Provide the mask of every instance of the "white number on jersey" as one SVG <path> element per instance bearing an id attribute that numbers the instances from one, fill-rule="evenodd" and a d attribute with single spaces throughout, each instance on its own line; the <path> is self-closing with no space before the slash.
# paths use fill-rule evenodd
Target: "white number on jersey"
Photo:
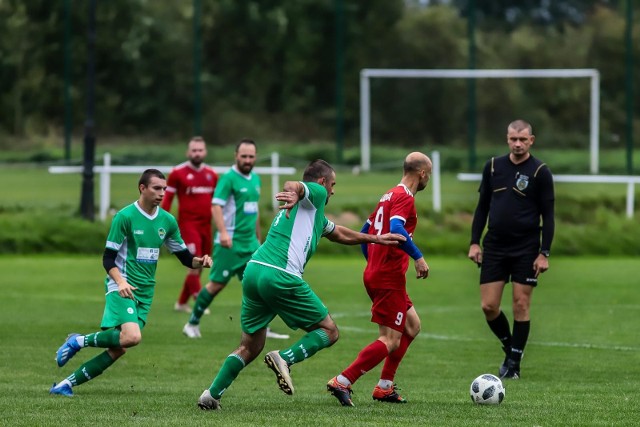
<path id="1" fill-rule="evenodd" d="M 384 221 L 383 214 L 383 207 L 381 206 L 376 213 L 373 225 L 377 235 L 381 235 L 382 233 Z"/>

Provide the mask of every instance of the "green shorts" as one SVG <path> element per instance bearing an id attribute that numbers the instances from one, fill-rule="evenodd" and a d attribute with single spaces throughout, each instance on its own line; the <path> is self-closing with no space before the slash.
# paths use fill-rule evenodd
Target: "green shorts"
<path id="1" fill-rule="evenodd" d="M 291 329 L 308 329 L 322 321 L 328 314 L 328 310 L 317 295 L 313 292 L 307 283 L 301 278 L 278 269 L 253 262 L 249 262 L 247 266 L 242 284 L 243 288 L 243 294 L 241 310 L 241 325 L 243 332 L 250 334 L 268 326 L 277 314 Z"/>
<path id="2" fill-rule="evenodd" d="M 106 300 L 104 312 L 101 324 L 101 329 L 108 329 L 117 327 L 125 323 L 132 322 L 137 322 L 141 329 L 145 326 L 150 307 L 150 304 L 144 303 L 139 301 L 121 297 L 118 293 L 114 291 L 106 294 Z"/>
<path id="3" fill-rule="evenodd" d="M 213 260 L 213 264 L 210 270 L 209 279 L 213 282 L 225 285 L 229 282 L 234 275 L 238 277 L 239 280 L 242 280 L 246 265 L 251 258 L 253 251 L 249 252 L 243 252 L 239 253 L 234 251 L 233 248 L 225 248 L 217 244 L 214 249 Z"/>

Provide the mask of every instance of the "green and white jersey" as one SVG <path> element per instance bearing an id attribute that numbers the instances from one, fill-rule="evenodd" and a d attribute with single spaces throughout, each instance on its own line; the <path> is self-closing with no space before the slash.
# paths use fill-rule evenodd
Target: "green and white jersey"
<path id="1" fill-rule="evenodd" d="M 248 175 L 242 174 L 235 165 L 221 177 L 214 192 L 212 204 L 222 206 L 225 227 L 232 240 L 234 251 L 239 252 L 252 252 L 259 244 L 256 234 L 256 224 L 258 216 L 261 181 L 259 176 L 253 172 Z M 219 232 L 215 232 L 214 242 L 219 244 Z"/>
<path id="2" fill-rule="evenodd" d="M 290 217 L 286 218 L 286 211 L 282 209 L 274 219 L 265 241 L 253 255 L 250 262 L 254 262 L 276 268 L 301 277 L 306 264 L 315 252 L 321 237 L 331 233 L 335 228 L 335 224 L 324 216 L 324 210 L 327 199 L 327 190 L 321 185 L 314 182 L 302 182 L 306 193 L 290 212 Z"/>
<path id="3" fill-rule="evenodd" d="M 182 240 L 176 220 L 170 213 L 158 207 L 154 215 L 149 215 L 135 202 L 122 209 L 114 216 L 107 239 L 106 248 L 117 251 L 116 264 L 122 275 L 129 284 L 137 288 L 134 292 L 135 297 L 139 300 L 150 303 L 153 297 L 155 286 L 155 274 L 161 246 L 165 245 L 172 254 L 186 249 L 186 246 Z M 118 286 L 108 274 L 105 280 L 105 293 L 118 292 Z"/>

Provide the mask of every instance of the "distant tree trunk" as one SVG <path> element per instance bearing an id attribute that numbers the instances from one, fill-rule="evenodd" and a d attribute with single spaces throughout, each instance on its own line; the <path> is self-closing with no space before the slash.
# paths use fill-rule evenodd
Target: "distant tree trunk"
<path id="1" fill-rule="evenodd" d="M 23 104 L 23 86 L 22 82 L 24 77 L 24 49 L 19 49 L 20 52 L 16 67 L 16 76 L 14 90 L 14 118 L 13 133 L 18 136 L 23 135 L 24 131 Z"/>

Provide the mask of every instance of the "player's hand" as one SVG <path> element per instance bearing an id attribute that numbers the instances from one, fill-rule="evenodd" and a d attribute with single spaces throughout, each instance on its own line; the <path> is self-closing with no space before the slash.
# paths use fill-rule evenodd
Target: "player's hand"
<path id="1" fill-rule="evenodd" d="M 418 279 L 423 278 L 421 279 L 425 279 L 428 277 L 429 273 L 429 267 L 424 258 L 423 257 L 416 260 L 415 259 L 415 264 L 416 276 Z"/>
<path id="2" fill-rule="evenodd" d="M 122 283 L 118 283 L 118 294 L 122 297 L 124 298 L 135 299 L 134 296 L 133 291 L 138 289 L 136 287 L 132 286 L 127 282 L 125 281 L 120 282 Z"/>
<path id="3" fill-rule="evenodd" d="M 535 260 L 533 266 L 533 270 L 535 271 L 535 275 L 536 279 L 538 277 L 540 273 L 544 273 L 545 272 L 549 269 L 549 265 L 548 258 L 542 254 L 539 254 Z"/>
<path id="4" fill-rule="evenodd" d="M 474 262 L 480 267 L 482 263 L 482 250 L 479 244 L 471 244 L 468 255 L 468 258 Z"/>
<path id="5" fill-rule="evenodd" d="M 386 233 L 377 236 L 378 238 L 375 243 L 386 245 L 398 245 L 406 241 L 406 237 L 400 234 L 394 233 Z"/>
<path id="6" fill-rule="evenodd" d="M 210 268 L 212 265 L 212 258 L 208 255 L 204 255 L 201 257 L 194 257 L 193 261 L 194 267 L 195 268 Z"/>
<path id="7" fill-rule="evenodd" d="M 232 246 L 232 239 L 226 231 L 226 230 L 219 232 L 219 243 L 222 247 L 227 248 L 231 248 Z"/>
<path id="8" fill-rule="evenodd" d="M 284 204 L 279 206 L 279 210 L 286 209 L 286 218 L 290 218 L 290 211 L 295 205 L 299 200 L 299 195 L 297 192 L 287 191 L 283 191 L 276 194 L 276 199 L 280 202 L 284 202 Z"/>

